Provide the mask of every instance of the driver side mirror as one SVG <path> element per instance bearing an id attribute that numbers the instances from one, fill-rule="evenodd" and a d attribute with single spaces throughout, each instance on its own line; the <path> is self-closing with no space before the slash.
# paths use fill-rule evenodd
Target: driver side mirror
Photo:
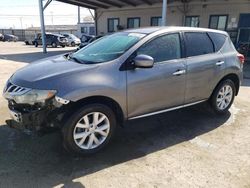
<path id="1" fill-rule="evenodd" d="M 134 58 L 134 62 L 135 68 L 152 68 L 154 64 L 154 60 L 151 56 L 140 54 L 142 55 L 138 55 Z"/>

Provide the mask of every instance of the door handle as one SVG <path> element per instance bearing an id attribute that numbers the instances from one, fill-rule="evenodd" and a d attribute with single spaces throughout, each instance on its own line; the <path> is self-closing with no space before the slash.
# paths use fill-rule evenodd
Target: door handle
<path id="1" fill-rule="evenodd" d="M 177 71 L 173 73 L 173 75 L 178 76 L 186 73 L 186 70 L 177 70 Z"/>
<path id="2" fill-rule="evenodd" d="M 218 61 L 216 64 L 216 66 L 219 66 L 225 63 L 224 61 Z"/>

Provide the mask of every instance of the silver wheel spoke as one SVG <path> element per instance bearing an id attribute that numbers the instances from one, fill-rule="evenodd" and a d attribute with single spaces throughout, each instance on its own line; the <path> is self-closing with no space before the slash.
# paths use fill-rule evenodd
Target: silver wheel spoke
<path id="1" fill-rule="evenodd" d="M 218 98 L 217 101 L 217 102 L 221 103 L 223 99 L 222 98 Z"/>
<path id="2" fill-rule="evenodd" d="M 94 140 L 93 135 L 95 134 L 91 134 L 89 140 L 88 141 L 87 148 L 90 149 L 92 148 L 93 142 Z"/>
<path id="3" fill-rule="evenodd" d="M 102 117 L 98 120 L 98 124 L 97 125 L 103 122 L 106 118 L 105 116 L 100 116 Z"/>
<path id="4" fill-rule="evenodd" d="M 77 133 L 74 135 L 74 139 L 78 139 L 83 138 L 86 136 L 88 136 L 88 133 L 83 132 L 81 133 Z"/>
<path id="5" fill-rule="evenodd" d="M 76 124 L 76 127 L 81 128 L 89 128 L 89 125 L 83 124 L 79 122 Z"/>
<path id="6" fill-rule="evenodd" d="M 97 146 L 98 144 L 99 146 L 100 142 L 95 135 L 96 134 L 92 134 L 93 136 L 94 141 Z"/>
<path id="7" fill-rule="evenodd" d="M 83 117 L 85 124 L 89 125 L 89 121 L 88 116 L 85 116 Z"/>
<path id="8" fill-rule="evenodd" d="M 104 136 L 107 136 L 107 133 L 104 131 L 107 130 L 109 127 L 110 126 L 106 124 L 102 126 L 97 128 L 95 131 L 96 132 Z"/>
<path id="9" fill-rule="evenodd" d="M 92 122 L 96 125 L 100 124 L 100 123 L 106 119 L 106 116 L 102 115 L 98 114 L 100 113 L 95 113 L 94 116 L 94 122 Z"/>
<path id="10" fill-rule="evenodd" d="M 82 145 L 86 139 L 86 138 L 90 135 L 86 133 L 84 137 L 83 136 L 79 142 L 79 145 Z"/>
<path id="11" fill-rule="evenodd" d="M 93 122 L 96 126 L 98 123 L 99 113 L 97 111 L 96 113 L 94 113 L 93 118 Z"/>

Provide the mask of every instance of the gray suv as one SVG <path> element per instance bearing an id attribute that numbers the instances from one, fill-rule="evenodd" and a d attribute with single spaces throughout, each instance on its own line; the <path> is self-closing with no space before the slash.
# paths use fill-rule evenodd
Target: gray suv
<path id="1" fill-rule="evenodd" d="M 34 130 L 42 130 L 46 128 L 57 128 L 62 131 L 65 149 L 82 154 L 90 154 L 98 151 L 108 144 L 114 133 L 117 126 L 122 125 L 125 120 L 137 119 L 185 107 L 207 101 L 216 114 L 222 114 L 228 111 L 238 93 L 242 78 L 242 72 L 244 57 L 236 51 L 227 33 L 225 32 L 207 29 L 182 27 L 153 27 L 125 31 L 112 34 L 99 39 L 77 52 L 48 58 L 33 63 L 17 71 L 8 81 L 3 93 L 8 102 L 12 120 L 6 121 L 9 126 Z"/>

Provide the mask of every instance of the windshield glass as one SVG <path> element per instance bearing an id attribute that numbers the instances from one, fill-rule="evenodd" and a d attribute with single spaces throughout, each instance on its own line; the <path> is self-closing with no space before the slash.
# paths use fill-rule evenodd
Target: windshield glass
<path id="1" fill-rule="evenodd" d="M 145 34 L 133 33 L 129 33 L 123 32 L 125 33 L 117 33 L 107 36 L 101 38 L 95 41 L 89 45 L 75 53 L 71 55 L 71 57 L 83 63 L 89 63 L 87 64 L 105 62 L 113 60 L 119 57 L 142 38 L 146 35 Z"/>

